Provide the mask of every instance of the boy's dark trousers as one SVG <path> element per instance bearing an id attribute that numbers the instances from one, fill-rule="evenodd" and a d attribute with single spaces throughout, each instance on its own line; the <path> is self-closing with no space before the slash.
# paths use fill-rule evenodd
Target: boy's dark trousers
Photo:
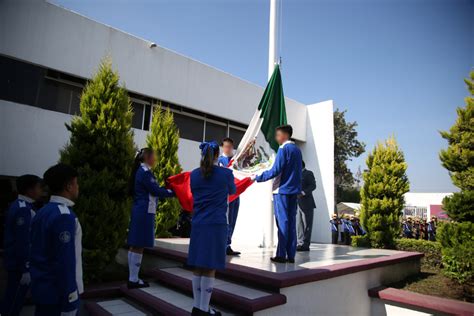
<path id="1" fill-rule="evenodd" d="M 332 244 L 337 244 L 338 242 L 338 238 L 339 232 L 337 231 L 332 231 Z"/>
<path id="2" fill-rule="evenodd" d="M 19 271 L 8 271 L 7 283 L 7 287 L 5 293 L 4 300 L 2 304 L 2 308 L 1 313 L 2 316 L 19 316 L 29 287 L 29 285 L 21 285 L 20 282 L 23 272 Z"/>

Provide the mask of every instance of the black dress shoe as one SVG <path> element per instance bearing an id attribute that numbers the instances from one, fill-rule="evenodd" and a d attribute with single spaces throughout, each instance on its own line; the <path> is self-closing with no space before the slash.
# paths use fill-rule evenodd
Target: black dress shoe
<path id="1" fill-rule="evenodd" d="M 288 262 L 291 263 L 295 263 L 295 259 L 294 258 L 292 259 L 288 259 Z"/>
<path id="2" fill-rule="evenodd" d="M 286 263 L 286 258 L 280 257 L 274 256 L 276 257 L 272 257 L 269 259 L 273 262 L 280 263 Z"/>
<path id="3" fill-rule="evenodd" d="M 309 247 L 298 246 L 296 250 L 299 252 L 306 252 L 310 251 Z"/>
<path id="4" fill-rule="evenodd" d="M 226 255 L 233 256 L 239 256 L 241 253 L 242 252 L 234 251 L 229 245 L 226 250 Z"/>
<path id="5" fill-rule="evenodd" d="M 195 316 L 206 315 L 206 313 L 199 309 L 195 307 L 193 307 L 192 312 L 192 314 L 190 315 Z"/>
<path id="6" fill-rule="evenodd" d="M 139 282 L 141 281 L 134 282 L 128 281 L 127 284 L 128 289 L 133 289 L 149 287 L 149 283 L 145 281 Z"/>

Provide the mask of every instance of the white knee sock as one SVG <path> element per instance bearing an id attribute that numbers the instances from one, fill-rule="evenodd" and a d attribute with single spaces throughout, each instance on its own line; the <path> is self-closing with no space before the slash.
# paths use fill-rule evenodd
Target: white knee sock
<path id="1" fill-rule="evenodd" d="M 192 282 L 193 294 L 194 302 L 193 307 L 200 309 L 201 288 L 201 276 L 196 276 L 195 274 L 192 278 Z"/>
<path id="2" fill-rule="evenodd" d="M 139 273 L 142 259 L 143 255 L 141 254 L 129 251 L 128 254 L 129 277 L 129 281 L 134 282 L 139 282 Z"/>
<path id="3" fill-rule="evenodd" d="M 214 282 L 215 278 L 213 277 L 206 277 L 202 276 L 201 279 L 201 289 L 200 308 L 201 310 L 207 312 L 209 311 L 209 305 L 213 289 Z"/>

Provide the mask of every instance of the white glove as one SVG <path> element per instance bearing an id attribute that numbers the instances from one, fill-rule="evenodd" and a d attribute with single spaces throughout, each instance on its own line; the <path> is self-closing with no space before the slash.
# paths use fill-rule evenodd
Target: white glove
<path id="1" fill-rule="evenodd" d="M 66 312 L 61 312 L 61 314 L 59 315 L 64 316 L 76 316 L 77 314 L 77 310 L 72 310 L 74 311 Z"/>
<path id="2" fill-rule="evenodd" d="M 31 281 L 31 277 L 29 272 L 26 272 L 22 274 L 20 281 L 20 285 L 29 285 Z"/>

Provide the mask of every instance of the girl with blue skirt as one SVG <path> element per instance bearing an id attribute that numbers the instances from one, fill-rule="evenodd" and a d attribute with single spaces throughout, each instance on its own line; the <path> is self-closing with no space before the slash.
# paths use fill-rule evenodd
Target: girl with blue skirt
<path id="1" fill-rule="evenodd" d="M 200 167 L 192 171 L 190 177 L 190 184 L 194 203 L 193 207 L 194 211 L 188 257 L 188 265 L 194 267 L 194 275 L 192 280 L 194 303 L 192 315 L 221 315 L 221 313 L 209 308 L 215 277 L 215 269 L 225 269 L 228 227 L 227 213 L 228 209 L 228 197 L 236 192 L 236 188 L 233 175 L 231 170 L 216 165 L 219 153 L 219 145 L 215 142 L 205 142 L 200 145 L 201 153 Z"/>
<path id="2" fill-rule="evenodd" d="M 155 218 L 158 202 L 158 198 L 173 197 L 174 192 L 165 188 L 160 187 L 151 170 L 156 161 L 156 156 L 152 149 L 148 148 L 144 148 L 139 151 L 136 156 L 130 180 L 130 193 L 133 197 L 133 205 L 132 209 L 128 235 L 128 243 L 129 247 L 128 258 L 129 273 L 128 288 L 138 288 L 150 286 L 149 284 L 139 278 L 139 273 L 144 247 L 154 247 L 155 227 Z"/>

